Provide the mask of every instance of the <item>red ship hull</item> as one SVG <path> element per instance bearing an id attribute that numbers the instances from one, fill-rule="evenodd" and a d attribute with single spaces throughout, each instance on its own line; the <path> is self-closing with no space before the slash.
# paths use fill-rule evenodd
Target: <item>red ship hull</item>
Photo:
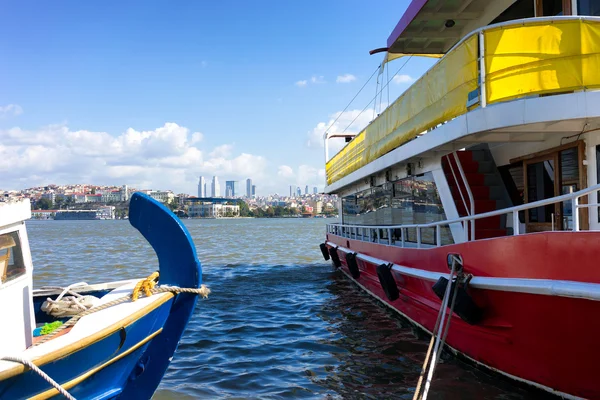
<path id="1" fill-rule="evenodd" d="M 583 298 L 567 297 L 558 289 L 559 295 L 534 293 L 537 289 L 525 289 L 519 292 L 512 288 L 481 289 L 470 287 L 469 294 L 484 311 L 483 321 L 475 325 L 470 325 L 457 316 L 453 315 L 447 340 L 449 346 L 473 360 L 502 373 L 566 397 L 600 398 L 600 383 L 597 366 L 599 351 L 594 344 L 600 334 L 600 301 Z M 526 283 L 539 282 L 558 288 L 585 282 L 594 291 L 600 288 L 599 252 L 595 247 L 600 241 L 600 232 L 546 232 L 476 241 L 440 247 L 423 249 L 403 248 L 355 240 L 327 234 L 328 247 L 336 246 L 342 266 L 348 272 L 344 253 L 353 252 L 416 270 L 448 274 L 447 254 L 461 254 L 465 271 L 476 277 L 513 278 L 544 281 L 521 281 Z M 392 271 L 401 295 L 396 301 L 388 301 L 375 271 L 379 263 L 358 258 L 357 262 L 361 273 L 356 281 L 372 294 L 418 325 L 431 332 L 435 324 L 441 301 L 432 290 L 433 280 Z M 505 279 L 492 279 L 501 287 Z"/>

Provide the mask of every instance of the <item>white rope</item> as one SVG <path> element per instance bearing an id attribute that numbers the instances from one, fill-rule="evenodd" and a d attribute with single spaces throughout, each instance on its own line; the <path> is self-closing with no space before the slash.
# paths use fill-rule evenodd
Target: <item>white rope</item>
<path id="1" fill-rule="evenodd" d="M 439 328 L 437 334 L 435 345 L 433 351 L 431 364 L 430 365 L 421 400 L 426 400 L 428 395 L 435 368 L 439 360 L 439 358 L 448 330 L 447 331 L 448 326 L 445 326 L 446 309 L 448 306 L 448 301 L 452 290 L 452 286 L 458 260 L 455 255 L 453 256 L 451 272 L 442 304 L 440 311 L 442 314 Z M 451 308 L 449 312 L 447 325 L 449 325 L 451 320 L 454 304 L 458 290 L 458 279 L 454 290 Z"/>
<path id="2" fill-rule="evenodd" d="M 3 360 L 22 364 L 26 366 L 35 372 L 47 382 L 55 388 L 61 394 L 66 398 L 70 400 L 76 400 L 76 398 L 44 372 L 38 367 L 29 360 L 24 359 L 16 357 L 8 356 L 3 356 L 0 360 Z"/>
<path id="3" fill-rule="evenodd" d="M 100 299 L 96 297 L 87 295 L 85 296 L 73 291 L 74 288 L 88 286 L 87 282 L 79 282 L 70 285 L 64 288 L 58 287 L 46 287 L 43 289 L 62 289 L 61 294 L 55 299 L 48 298 L 41 306 L 41 310 L 54 317 L 72 316 L 93 307 Z M 64 296 L 69 293 L 71 296 Z"/>

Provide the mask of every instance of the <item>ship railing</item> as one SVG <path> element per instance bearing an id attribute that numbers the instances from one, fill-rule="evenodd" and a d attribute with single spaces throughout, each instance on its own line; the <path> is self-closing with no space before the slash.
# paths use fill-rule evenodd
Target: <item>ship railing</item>
<path id="1" fill-rule="evenodd" d="M 475 109 L 521 98 L 564 94 L 576 91 L 594 90 L 600 88 L 600 76 L 597 72 L 600 67 L 600 41 L 594 39 L 600 35 L 600 18 L 589 16 L 554 16 L 508 21 L 479 28 L 466 35 L 420 78 L 415 82 L 397 99 L 335 155 L 326 162 L 326 181 L 330 185 L 393 150 L 418 137 L 424 132 L 428 135 L 435 134 L 435 128 Z M 337 135 L 327 135 L 324 141 Z"/>
<path id="2" fill-rule="evenodd" d="M 477 240 L 475 236 L 469 234 L 469 222 L 486 218 L 505 215 L 512 218 L 512 224 L 513 228 L 512 235 L 519 235 L 527 232 L 520 232 L 520 225 L 519 212 L 533 209 L 544 206 L 571 201 L 573 216 L 573 231 L 582 231 L 580 221 L 580 209 L 586 209 L 592 207 L 600 207 L 599 201 L 591 203 L 589 196 L 600 191 L 600 183 L 580 191 L 507 208 L 448 220 L 439 221 L 423 224 L 383 225 L 355 225 L 340 223 L 327 224 L 327 233 L 347 238 L 390 245 L 398 245 L 397 241 L 392 241 L 393 233 L 400 230 L 400 247 L 407 247 L 429 247 L 442 245 L 442 227 L 461 224 L 463 239 L 454 242 L 465 242 Z M 423 229 L 435 229 L 435 244 L 423 243 Z M 416 242 L 407 240 L 407 232 L 410 228 L 416 230 Z M 579 202 L 582 197 L 586 197 L 587 202 Z"/>

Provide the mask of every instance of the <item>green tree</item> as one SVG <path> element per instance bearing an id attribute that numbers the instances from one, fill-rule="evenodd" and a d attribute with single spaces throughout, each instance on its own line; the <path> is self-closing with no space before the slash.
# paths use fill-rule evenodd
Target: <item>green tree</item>
<path id="1" fill-rule="evenodd" d="M 38 209 L 45 210 L 51 209 L 52 205 L 53 205 L 50 199 L 42 198 L 38 200 L 37 200 L 35 204 Z"/>
<path id="2" fill-rule="evenodd" d="M 241 217 L 246 217 L 250 216 L 250 212 L 251 214 L 248 204 L 244 201 L 240 200 L 238 203 L 239 207 L 239 213 Z"/>

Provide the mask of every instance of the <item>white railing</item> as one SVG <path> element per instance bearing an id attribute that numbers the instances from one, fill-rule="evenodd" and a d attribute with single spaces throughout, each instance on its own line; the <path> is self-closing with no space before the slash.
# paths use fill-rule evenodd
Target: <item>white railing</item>
<path id="1" fill-rule="evenodd" d="M 462 188 L 455 173 L 452 163 L 450 159 L 450 155 L 446 156 L 448 163 L 461 198 L 466 212 L 469 217 L 475 215 L 474 202 L 474 198 L 459 158 L 456 151 L 452 153 L 454 159 L 462 181 L 466 190 L 469 199 L 470 207 L 467 207 Z M 473 220 L 466 224 L 470 225 L 471 237 L 474 238 L 475 236 L 475 221 Z"/>
<path id="2" fill-rule="evenodd" d="M 512 214 L 513 235 L 521 234 L 520 229 L 519 212 L 567 201 L 572 201 L 573 223 L 573 231 L 580 231 L 579 208 L 600 207 L 600 203 L 579 204 L 580 198 L 600 191 L 600 183 L 580 191 L 521 205 L 489 212 L 448 220 L 434 222 L 425 224 L 389 225 L 376 226 L 370 225 L 351 225 L 340 223 L 327 224 L 327 233 L 347 238 L 392 245 L 398 245 L 397 241 L 392 241 L 392 233 L 400 229 L 400 247 L 406 247 L 407 239 L 406 234 L 408 229 L 416 229 L 416 247 L 422 247 L 422 229 L 435 228 L 435 246 L 441 246 L 441 227 L 461 223 L 463 228 L 464 242 L 475 239 L 474 235 L 469 238 L 469 221 L 473 221 L 496 216 Z M 386 232 L 387 240 L 382 240 L 382 232 Z"/>

